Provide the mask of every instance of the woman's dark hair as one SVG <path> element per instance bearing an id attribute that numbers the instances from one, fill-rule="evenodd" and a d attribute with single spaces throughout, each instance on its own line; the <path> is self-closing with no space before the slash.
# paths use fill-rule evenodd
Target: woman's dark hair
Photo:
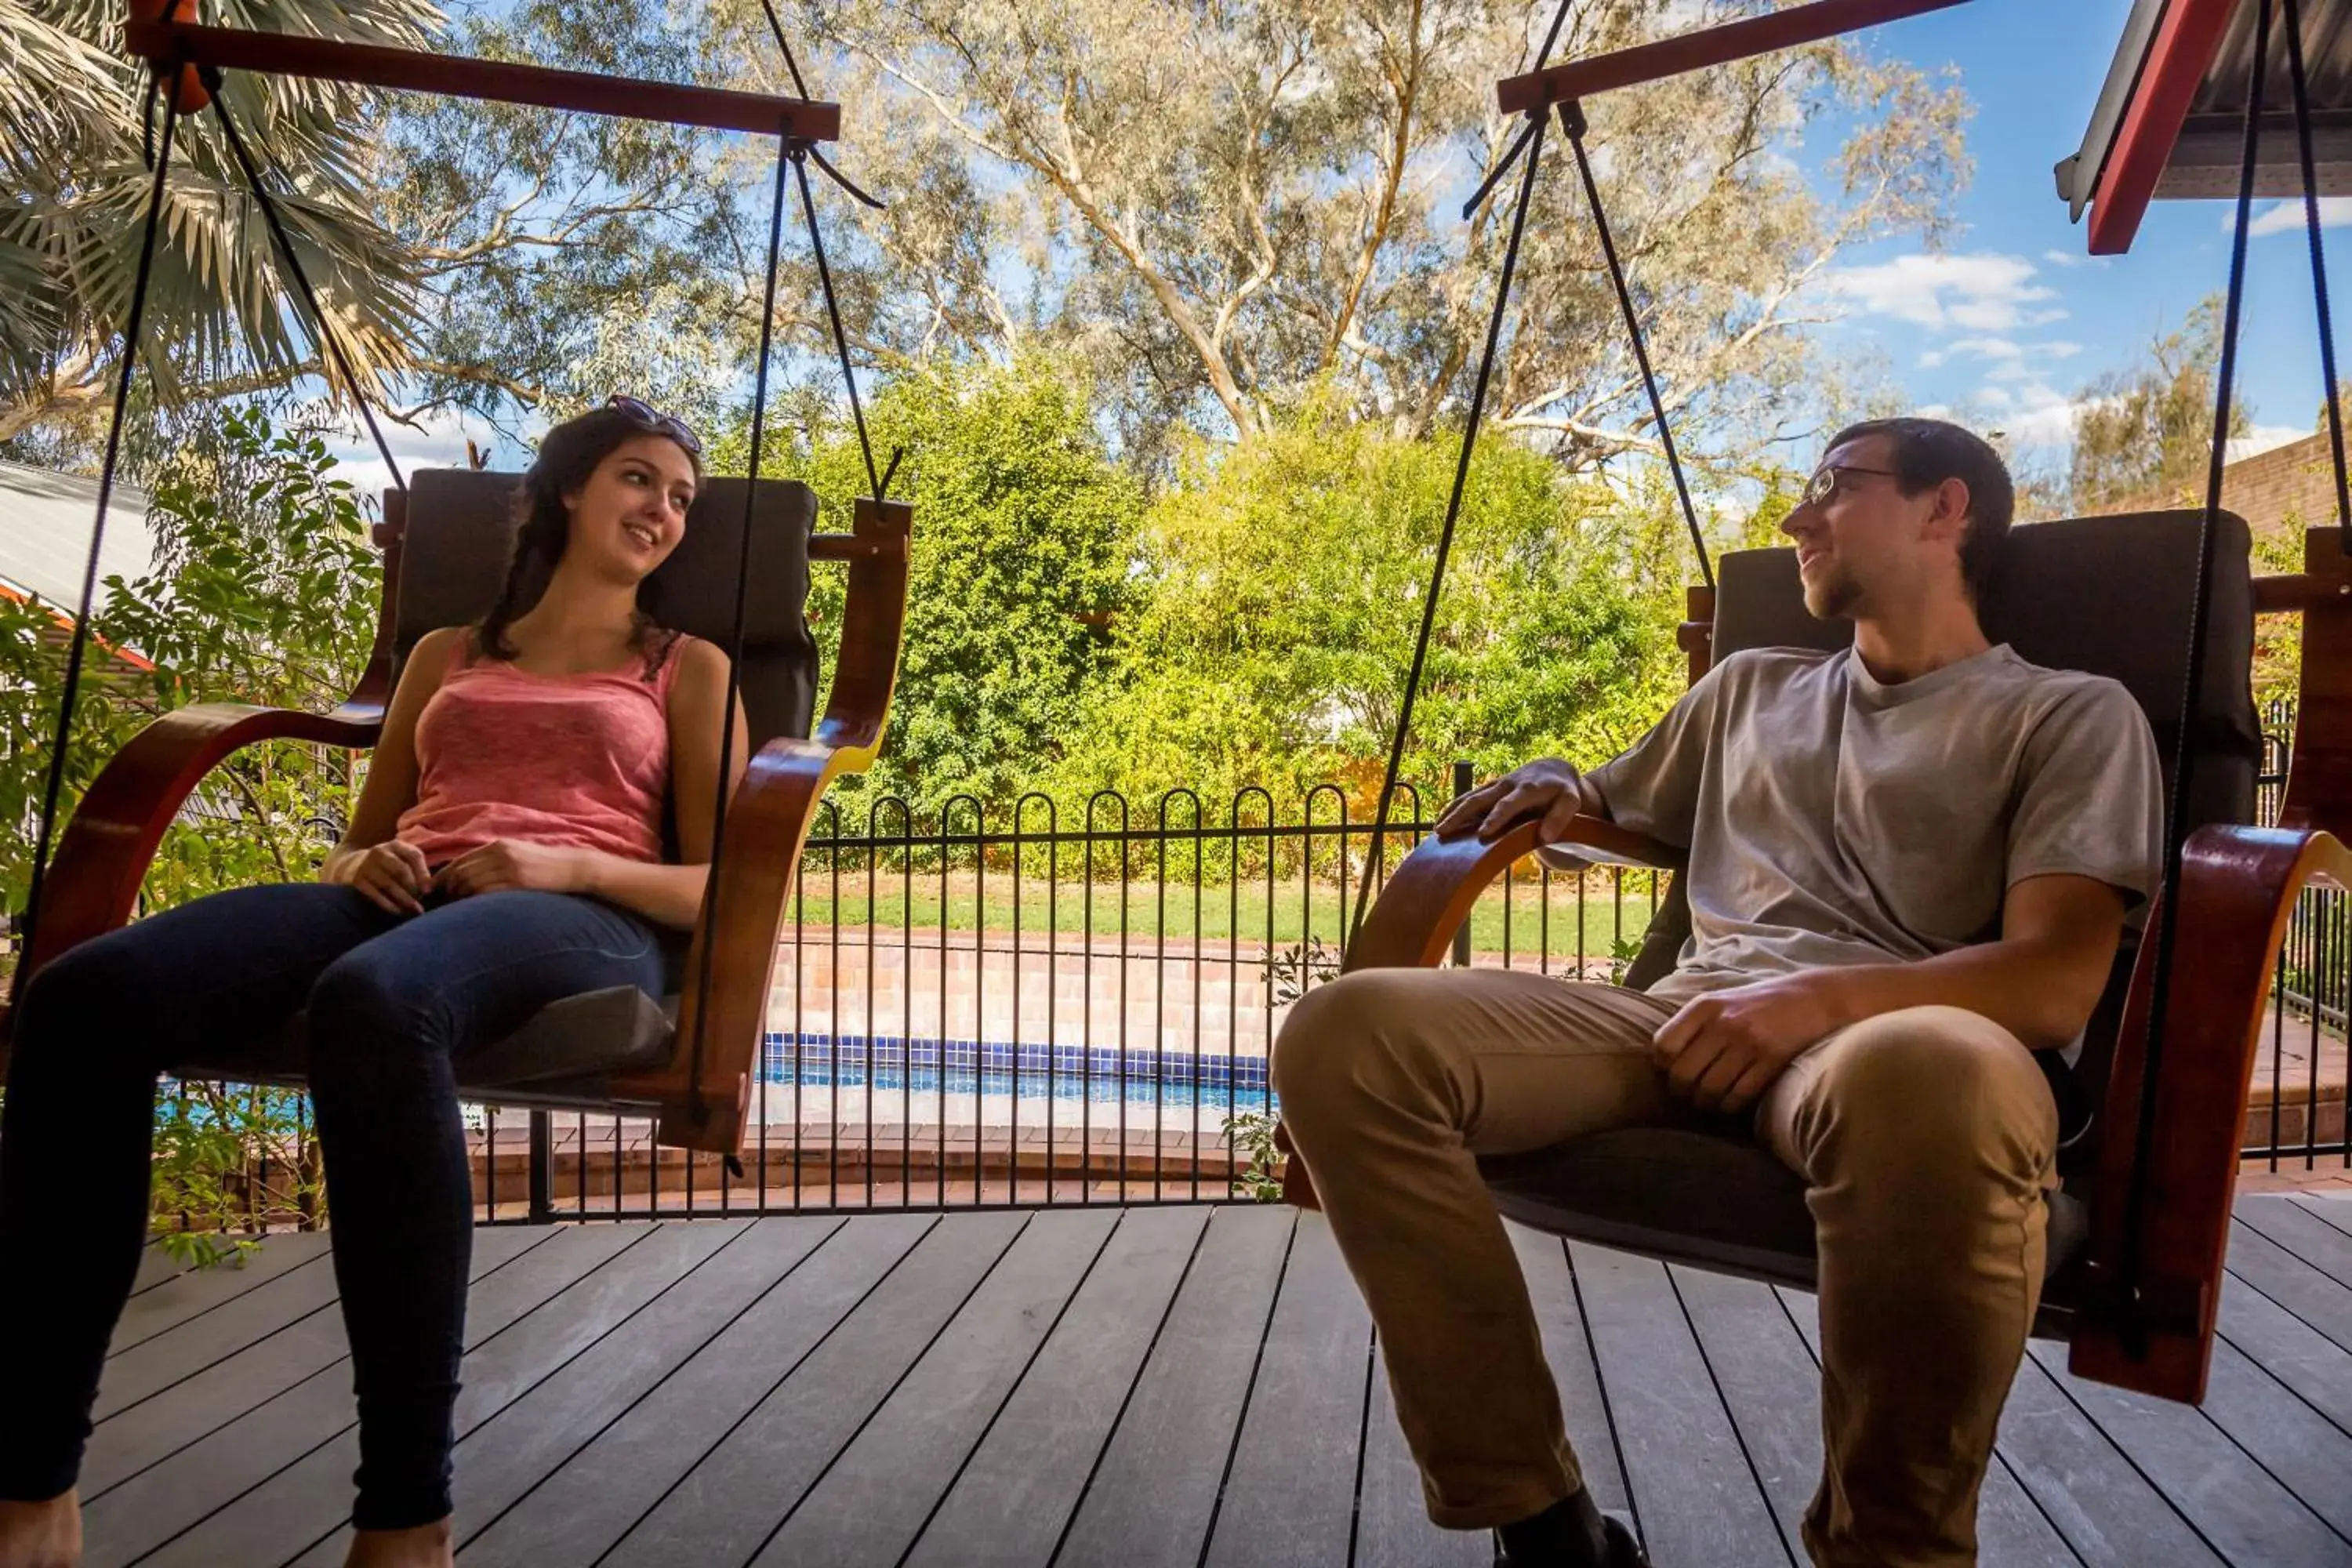
<path id="1" fill-rule="evenodd" d="M 569 541 L 569 512 L 563 498 L 583 489 L 600 464 L 624 443 L 637 437 L 665 434 L 643 418 L 609 405 L 562 423 L 547 432 L 515 495 L 517 530 L 510 564 L 497 600 L 475 630 L 478 654 L 504 660 L 517 656 L 506 634 L 512 622 L 535 605 Z M 676 637 L 663 633 L 659 616 L 659 584 L 650 577 L 640 585 L 633 641 L 646 656 L 649 679 Z M 687 451 L 698 480 L 702 473 L 699 454 Z"/>
<path id="2" fill-rule="evenodd" d="M 1952 478 L 1966 483 L 1969 496 L 1969 526 L 1959 544 L 1959 563 L 1970 600 L 1980 605 L 2002 559 L 2014 510 L 2014 483 L 2000 455 L 1983 438 L 1955 423 L 1925 417 L 1898 417 L 1861 422 L 1846 427 L 1831 439 L 1827 450 L 1870 437 L 1885 437 L 1891 446 L 1898 489 L 1913 497 Z"/>

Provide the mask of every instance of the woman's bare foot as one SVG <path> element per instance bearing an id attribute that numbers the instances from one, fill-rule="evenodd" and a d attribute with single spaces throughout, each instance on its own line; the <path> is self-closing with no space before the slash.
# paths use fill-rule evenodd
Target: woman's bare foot
<path id="1" fill-rule="evenodd" d="M 81 1561 L 82 1539 L 78 1492 L 70 1489 L 58 1497 L 38 1502 L 0 1501 L 0 1568 L 73 1568 Z"/>
<path id="2" fill-rule="evenodd" d="M 430 1524 L 397 1531 L 364 1531 L 355 1532 L 345 1560 L 345 1568 L 450 1568 L 454 1562 L 451 1521 L 446 1518 Z"/>

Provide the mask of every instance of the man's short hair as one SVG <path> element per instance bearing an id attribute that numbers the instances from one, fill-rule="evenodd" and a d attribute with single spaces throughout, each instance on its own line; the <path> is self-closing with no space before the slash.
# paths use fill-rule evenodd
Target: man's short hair
<path id="1" fill-rule="evenodd" d="M 1869 437 L 1886 437 L 1892 447 L 1897 485 L 1906 496 L 1916 496 L 1952 478 L 1966 483 L 1970 498 L 1969 524 L 1959 544 L 1959 562 L 1970 599 L 1980 604 L 2002 558 L 2014 511 L 2014 485 L 2004 460 L 1990 444 L 1971 431 L 1948 421 L 1923 417 L 1895 417 L 1852 424 L 1832 438 L 1827 450 Z"/>

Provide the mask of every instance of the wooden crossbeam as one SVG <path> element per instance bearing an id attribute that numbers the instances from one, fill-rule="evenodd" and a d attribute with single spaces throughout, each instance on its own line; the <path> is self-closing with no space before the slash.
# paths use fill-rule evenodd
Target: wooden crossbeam
<path id="1" fill-rule="evenodd" d="M 1507 114 L 1525 113 L 1618 89 L 1730 62 L 1967 3 L 1963 0 L 1817 0 L 1811 4 L 1564 64 L 1502 80 L 1497 89 L 1499 107 Z"/>
<path id="2" fill-rule="evenodd" d="M 131 20 L 126 26 L 127 51 L 162 68 L 176 62 L 599 114 L 636 120 L 829 142 L 839 139 L 840 108 L 833 103 L 455 56 L 446 56 L 332 39 L 182 23 Z"/>

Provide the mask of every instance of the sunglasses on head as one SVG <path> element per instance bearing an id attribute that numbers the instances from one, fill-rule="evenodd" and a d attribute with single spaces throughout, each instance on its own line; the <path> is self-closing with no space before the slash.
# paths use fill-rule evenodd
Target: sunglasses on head
<path id="1" fill-rule="evenodd" d="M 646 426 L 649 430 L 671 439 L 692 457 L 699 458 L 702 454 L 702 446 L 698 439 L 685 424 L 674 416 L 662 413 L 641 400 L 626 395 L 614 395 L 608 399 L 607 406 L 619 411 Z"/>

